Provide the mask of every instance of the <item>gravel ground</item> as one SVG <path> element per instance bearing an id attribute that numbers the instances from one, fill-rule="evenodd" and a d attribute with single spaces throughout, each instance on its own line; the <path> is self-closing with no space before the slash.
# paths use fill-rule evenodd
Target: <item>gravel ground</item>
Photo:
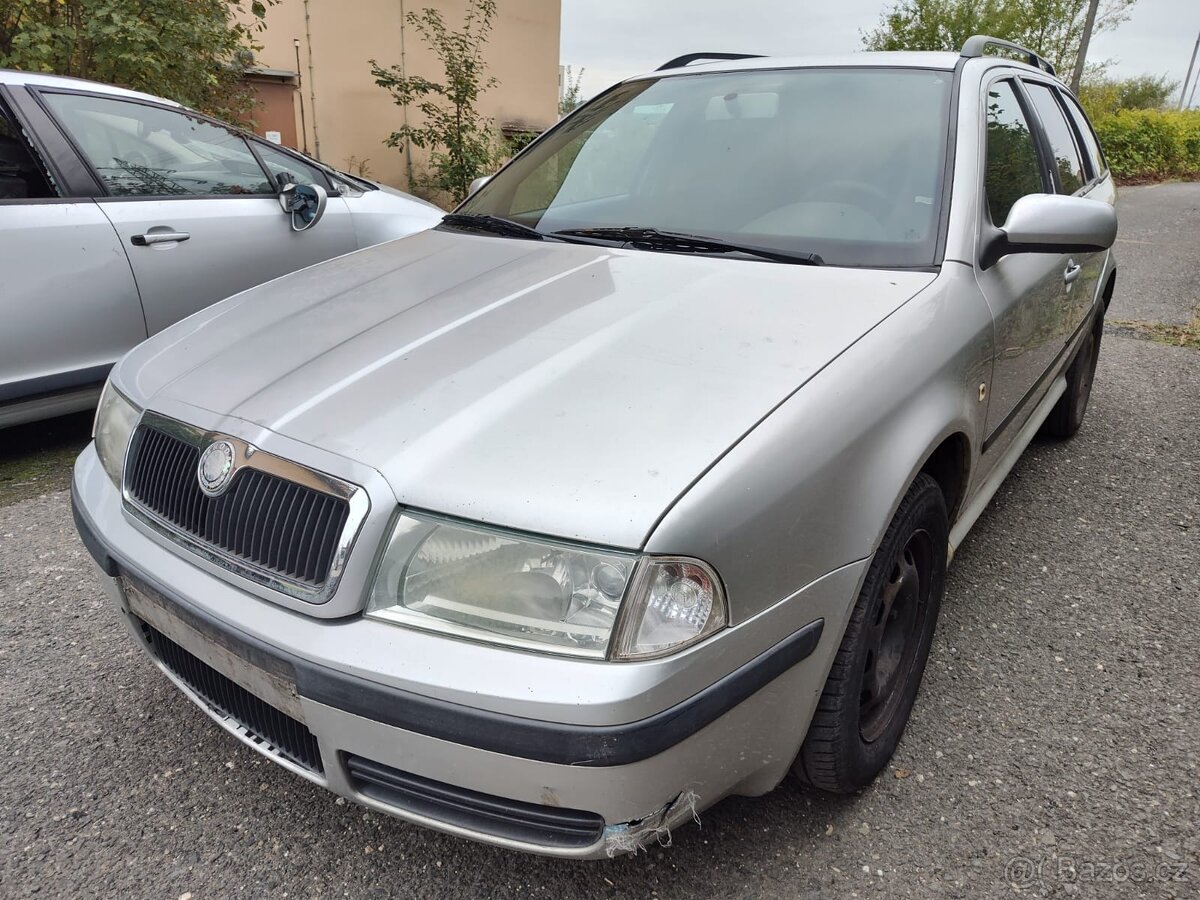
<path id="1" fill-rule="evenodd" d="M 0 743 L 10 756 L 0 787 L 0 896 L 177 898 L 387 896 L 929 897 L 1054 896 L 1200 897 L 1200 615 L 1200 353 L 1107 334 L 1088 421 L 1074 442 L 1034 443 L 956 557 L 922 693 L 893 766 L 858 797 L 828 798 L 786 783 L 765 799 L 729 799 L 674 834 L 674 846 L 608 862 L 566 863 L 495 850 L 432 833 L 347 804 L 272 765 L 222 732 L 178 694 L 135 648 L 102 597 L 92 565 L 72 530 L 67 493 L 57 490 L 0 505 Z M 1121 254 L 1130 271 L 1153 271 L 1132 243 Z"/>

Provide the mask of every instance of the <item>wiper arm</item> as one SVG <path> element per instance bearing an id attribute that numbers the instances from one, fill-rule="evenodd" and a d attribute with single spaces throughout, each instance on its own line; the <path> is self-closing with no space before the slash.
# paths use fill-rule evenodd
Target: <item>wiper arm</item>
<path id="1" fill-rule="evenodd" d="M 535 229 L 512 220 L 497 216 L 485 214 L 451 213 L 443 217 L 441 224 L 454 228 L 479 231 L 508 236 L 537 240 L 544 240 L 546 236 Z"/>
<path id="2" fill-rule="evenodd" d="M 612 240 L 659 249 L 698 253 L 738 253 L 778 262 L 805 265 L 823 265 L 823 260 L 817 253 L 784 250 L 739 243 L 705 236 L 661 230 L 649 227 L 631 226 L 570 229 L 551 233 L 552 236 L 572 236 L 604 240 Z"/>

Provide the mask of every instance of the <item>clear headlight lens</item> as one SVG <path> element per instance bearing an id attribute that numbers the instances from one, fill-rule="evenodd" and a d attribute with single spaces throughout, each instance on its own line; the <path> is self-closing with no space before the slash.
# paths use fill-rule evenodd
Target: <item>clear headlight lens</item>
<path id="1" fill-rule="evenodd" d="M 116 486 L 120 487 L 125 457 L 131 435 L 142 412 L 116 390 L 110 380 L 104 387 L 98 406 L 92 432 L 97 454 L 103 467 Z"/>
<path id="2" fill-rule="evenodd" d="M 662 654 L 712 633 L 726 623 L 724 597 L 714 573 L 701 563 L 690 560 L 662 560 L 535 539 L 489 529 L 404 515 L 397 523 L 371 592 L 368 617 L 524 648 L 598 658 L 634 658 Z"/>

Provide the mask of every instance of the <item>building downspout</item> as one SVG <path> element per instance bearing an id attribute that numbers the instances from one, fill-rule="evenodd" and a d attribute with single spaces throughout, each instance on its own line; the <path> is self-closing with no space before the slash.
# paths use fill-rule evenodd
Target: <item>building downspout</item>
<path id="1" fill-rule="evenodd" d="M 400 24 L 400 34 L 401 42 L 400 63 L 401 75 L 407 78 L 406 59 L 406 14 L 404 0 L 399 0 L 400 13 L 401 17 Z M 411 191 L 413 171 L 412 161 L 411 142 L 405 141 L 405 160 L 406 187 Z M 404 104 L 402 108 L 402 120 L 404 125 L 408 126 L 408 105 Z"/>
<path id="2" fill-rule="evenodd" d="M 321 149 L 318 128 L 318 117 L 316 104 L 313 71 L 313 55 L 312 51 L 309 0 L 304 0 L 305 34 L 308 58 L 308 82 L 310 98 L 309 106 L 313 122 L 312 126 L 314 146 L 314 155 L 317 160 L 321 160 Z"/>

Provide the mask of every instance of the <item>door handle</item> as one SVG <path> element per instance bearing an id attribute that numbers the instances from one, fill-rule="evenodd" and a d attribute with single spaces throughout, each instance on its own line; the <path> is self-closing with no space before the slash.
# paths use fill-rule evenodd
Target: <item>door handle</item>
<path id="1" fill-rule="evenodd" d="M 143 234 L 136 234 L 131 237 L 131 243 L 135 246 L 149 246 L 154 244 L 178 242 L 182 242 L 190 239 L 190 234 L 185 232 L 164 231 L 160 232 L 153 231 Z"/>
<path id="2" fill-rule="evenodd" d="M 1081 264 L 1077 264 L 1073 259 L 1068 261 L 1068 265 L 1063 274 L 1063 279 L 1065 283 L 1069 284 L 1075 281 L 1079 276 L 1082 270 Z"/>

